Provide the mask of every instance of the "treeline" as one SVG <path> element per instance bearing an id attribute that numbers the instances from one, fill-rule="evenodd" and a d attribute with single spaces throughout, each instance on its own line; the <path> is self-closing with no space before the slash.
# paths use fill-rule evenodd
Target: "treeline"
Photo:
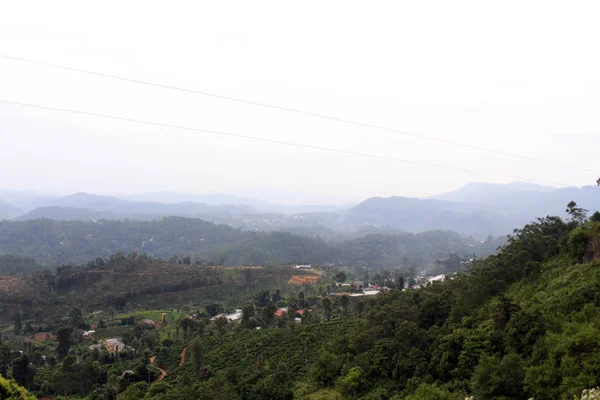
<path id="1" fill-rule="evenodd" d="M 13 265 L 24 267 L 6 267 L 0 271 L 31 270 L 35 268 L 32 258 L 45 265 L 78 264 L 98 257 L 105 258 L 120 251 L 126 254 L 133 252 L 168 259 L 175 254 L 181 257 L 189 257 L 192 263 L 199 261 L 205 264 L 246 265 L 263 265 L 269 262 L 282 263 L 310 263 L 323 264 L 368 265 L 374 267 L 394 267 L 407 264 L 419 269 L 434 266 L 435 260 L 455 254 L 465 257 L 470 255 L 485 256 L 494 252 L 497 245 L 502 243 L 491 238 L 483 244 L 452 232 L 434 231 L 416 234 L 374 234 L 350 241 L 330 242 L 317 238 L 278 232 L 249 232 L 196 219 L 171 217 L 153 221 L 100 221 L 96 222 L 35 220 L 18 222 L 0 221 L 0 254 L 13 254 L 30 258 L 13 259 Z"/>
<path id="2" fill-rule="evenodd" d="M 16 255 L 9 254 L 0 255 L 0 275 L 24 274 L 37 271 L 42 269 L 42 266 L 36 262 L 34 258 Z"/>

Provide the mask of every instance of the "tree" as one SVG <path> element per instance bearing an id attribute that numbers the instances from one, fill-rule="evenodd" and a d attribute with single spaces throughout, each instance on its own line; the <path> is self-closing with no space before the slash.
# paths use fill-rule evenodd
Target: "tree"
<path id="1" fill-rule="evenodd" d="M 567 209 L 564 211 L 568 213 L 570 217 L 570 221 L 579 225 L 583 224 L 585 221 L 587 213 L 588 210 L 578 207 L 575 201 L 568 202 Z"/>
<path id="2" fill-rule="evenodd" d="M 70 327 L 62 326 L 64 327 L 59 328 L 57 332 L 57 340 L 58 342 L 57 351 L 59 359 L 63 359 L 69 352 L 71 344 L 71 335 L 74 330 Z"/>
<path id="3" fill-rule="evenodd" d="M 399 275 L 398 275 L 396 279 L 397 288 L 401 290 L 404 289 L 405 283 L 405 279 L 403 276 Z"/>
<path id="4" fill-rule="evenodd" d="M 221 308 L 219 304 L 210 304 L 205 307 L 205 309 L 206 313 L 210 316 L 213 317 L 219 314 L 221 310 Z"/>
<path id="5" fill-rule="evenodd" d="M 190 318 L 182 318 L 179 322 L 179 324 L 183 330 L 184 334 L 184 338 L 187 338 L 193 328 L 195 324 L 194 322 L 195 321 Z"/>
<path id="6" fill-rule="evenodd" d="M 340 303 L 343 309 L 344 313 L 347 313 L 350 299 L 349 300 L 349 296 L 345 295 L 340 298 Z"/>
<path id="7" fill-rule="evenodd" d="M 600 222 L 600 212 L 598 211 L 596 211 L 590 218 L 591 221 L 596 222 Z"/>
<path id="8" fill-rule="evenodd" d="M 303 291 L 300 291 L 298 295 L 298 305 L 300 308 L 304 308 L 307 306 L 305 300 L 305 296 Z"/>
<path id="9" fill-rule="evenodd" d="M 0 375 L 7 377 L 8 369 L 11 365 L 12 360 L 10 347 L 5 344 L 1 346 L 0 351 Z"/>
<path id="10" fill-rule="evenodd" d="M 26 354 L 22 354 L 22 355 L 14 360 L 12 364 L 12 376 L 19 385 L 23 386 L 27 386 L 29 373 L 28 372 L 29 363 L 29 359 Z"/>
<path id="11" fill-rule="evenodd" d="M 340 366 L 339 362 L 331 353 L 327 351 L 323 351 L 319 357 L 315 362 L 311 371 L 311 374 L 316 380 L 319 383 L 323 386 L 330 386 L 334 381 L 339 374 Z"/>
<path id="12" fill-rule="evenodd" d="M 190 344 L 190 349 L 191 357 L 195 370 L 199 374 L 203 366 L 204 362 L 204 351 L 203 346 L 199 338 L 195 337 Z"/>
<path id="13" fill-rule="evenodd" d="M 242 316 L 241 318 L 243 326 L 248 327 L 246 328 L 251 328 L 250 323 L 250 318 L 254 316 L 255 314 L 254 306 L 252 302 L 248 300 L 242 308 Z"/>
<path id="14" fill-rule="evenodd" d="M 276 303 L 281 300 L 281 293 L 279 289 L 277 289 L 275 293 L 272 296 L 272 300 L 275 304 Z"/>
<path id="15" fill-rule="evenodd" d="M 276 310 L 277 312 L 277 307 L 273 302 L 269 302 L 262 310 L 262 319 L 267 326 L 271 325 L 274 319 L 274 314 Z"/>
<path id="16" fill-rule="evenodd" d="M 500 398 L 525 399 L 529 398 L 523 387 L 523 383 L 525 376 L 525 371 L 522 360 L 518 355 L 513 353 L 507 355 L 500 361 L 494 358 L 484 355 L 481 359 L 473 375 L 471 385 L 475 397 L 482 400 Z"/>
<path id="17" fill-rule="evenodd" d="M 340 272 L 336 274 L 335 277 L 336 282 L 341 283 L 345 282 L 347 279 L 347 278 L 344 272 Z"/>
<path id="18" fill-rule="evenodd" d="M 127 302 L 126 298 L 122 296 L 119 296 L 115 298 L 115 307 L 119 310 L 123 310 L 125 307 L 127 303 Z"/>
<path id="19" fill-rule="evenodd" d="M 27 390 L 20 386 L 13 380 L 8 380 L 0 376 L 0 399 L 21 400 L 36 400 L 36 397 L 30 394 Z"/>
<path id="20" fill-rule="evenodd" d="M 33 333 L 33 329 L 32 325 L 30 321 L 29 320 L 26 324 L 24 330 L 23 328 L 23 332 L 25 335 L 29 335 Z"/>
<path id="21" fill-rule="evenodd" d="M 346 375 L 338 380 L 337 384 L 341 391 L 346 395 L 352 393 L 354 398 L 356 395 L 357 389 L 361 387 L 365 382 L 365 378 L 363 370 L 357 366 L 351 368 Z"/>
<path id="22" fill-rule="evenodd" d="M 448 390 L 440 388 L 434 384 L 428 384 L 424 383 L 417 388 L 414 393 L 406 397 L 405 400 L 450 400 L 457 399 Z"/>
<path id="23" fill-rule="evenodd" d="M 322 300 L 322 305 L 325 312 L 326 320 L 327 318 L 328 322 L 331 316 L 332 301 L 331 300 L 329 297 L 324 297 Z"/>
<path id="24" fill-rule="evenodd" d="M 165 394 L 171 390 L 173 387 L 169 384 L 163 381 L 152 384 L 148 390 L 146 397 L 147 399 L 160 398 L 160 394 Z"/>
<path id="25" fill-rule="evenodd" d="M 21 331 L 22 327 L 21 315 L 20 313 L 16 313 L 13 320 L 14 320 L 14 333 L 15 335 L 19 335 Z"/>
<path id="26" fill-rule="evenodd" d="M 74 328 L 76 328 L 82 323 L 83 319 L 82 313 L 80 309 L 76 307 L 72 309 L 71 309 L 69 313 L 69 315 L 70 325 Z"/>
<path id="27" fill-rule="evenodd" d="M 255 302 L 256 306 L 260 307 L 264 307 L 271 301 L 271 297 L 269 291 L 270 290 L 264 290 L 255 295 Z"/>

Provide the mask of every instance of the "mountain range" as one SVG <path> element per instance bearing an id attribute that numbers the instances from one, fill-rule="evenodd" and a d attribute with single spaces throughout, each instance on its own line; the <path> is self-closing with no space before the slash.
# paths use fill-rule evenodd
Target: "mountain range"
<path id="1" fill-rule="evenodd" d="M 150 220 L 163 217 L 174 216 L 203 219 L 211 222 L 254 231 L 282 231 L 291 233 L 335 239 L 347 239 L 369 233 L 421 232 L 431 230 L 447 230 L 479 238 L 504 235 L 541 215 L 564 215 L 566 205 L 573 200 L 580 206 L 593 212 L 600 209 L 600 188 L 594 186 L 555 188 L 517 182 L 508 184 L 471 183 L 453 192 L 436 195 L 428 198 L 390 197 L 385 198 L 377 197 L 367 199 L 355 205 L 279 205 L 229 194 L 202 195 L 181 194 L 173 192 L 158 192 L 141 195 L 120 197 L 78 193 L 62 197 L 45 197 L 13 192 L 0 192 L 0 219 L 27 220 L 42 218 L 57 220 Z"/>

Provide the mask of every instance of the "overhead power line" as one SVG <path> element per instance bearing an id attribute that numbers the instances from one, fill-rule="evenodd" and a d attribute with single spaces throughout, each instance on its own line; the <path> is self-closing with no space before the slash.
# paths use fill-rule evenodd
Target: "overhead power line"
<path id="1" fill-rule="evenodd" d="M 0 58 L 50 67 L 108 78 L 134 83 L 201 95 L 256 106 L 262 107 L 314 117 L 368 128 L 391 132 L 423 139 L 467 148 L 537 162 L 568 168 L 597 173 L 598 171 L 588 168 L 570 165 L 550 160 L 545 160 L 514 153 L 488 148 L 451 140 L 433 137 L 368 123 L 330 116 L 322 114 L 281 106 L 249 100 L 197 90 L 130 78 L 83 69 L 56 64 L 10 56 L 0 54 Z"/>
<path id="2" fill-rule="evenodd" d="M 251 140 L 313 150 L 317 150 L 376 159 L 438 168 L 478 174 L 507 178 L 522 181 L 541 183 L 563 186 L 571 186 L 568 184 L 541 180 L 468 169 L 420 161 L 407 160 L 403 159 L 347 150 L 336 148 L 305 144 L 265 138 L 250 135 L 212 130 L 203 129 L 131 118 L 91 112 L 62 108 L 39 105 L 5 100 L 0 99 L 0 103 L 52 111 L 96 117 L 162 127 L 181 130 L 205 133 Z"/>

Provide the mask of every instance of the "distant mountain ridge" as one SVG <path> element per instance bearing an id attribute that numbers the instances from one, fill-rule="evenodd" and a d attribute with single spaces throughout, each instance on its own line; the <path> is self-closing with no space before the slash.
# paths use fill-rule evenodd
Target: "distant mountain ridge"
<path id="1" fill-rule="evenodd" d="M 542 215 L 553 215 L 564 216 L 566 206 L 572 199 L 580 206 L 592 212 L 600 209 L 600 188 L 591 186 L 579 188 L 573 187 L 559 189 L 527 183 L 517 183 L 505 184 L 471 183 L 453 192 L 436 195 L 429 198 L 391 197 L 372 197 L 352 206 L 327 205 L 307 206 L 282 206 L 231 195 L 188 195 L 170 192 L 160 192 L 124 198 L 83 193 L 77 193 L 57 198 L 29 198 L 12 193 L 10 198 L 16 201 L 15 205 L 0 201 L 0 218 L 22 220 L 42 218 L 57 220 L 149 220 L 172 216 L 197 218 L 250 231 L 280 231 L 309 236 L 317 236 L 328 239 L 347 239 L 354 238 L 365 232 L 422 232 L 432 230 L 446 230 L 483 239 L 490 235 L 495 236 L 504 235 Z M 22 204 L 37 205 L 37 208 L 18 207 Z M 225 204 L 215 204 L 222 201 L 232 202 Z M 239 204 L 246 201 L 252 204 Z"/>
<path id="2" fill-rule="evenodd" d="M 257 213 L 251 206 L 225 205 L 210 205 L 201 203 L 187 202 L 176 203 L 144 202 L 127 200 L 111 196 L 106 196 L 84 193 L 76 193 L 60 198 L 51 199 L 46 201 L 49 205 L 36 208 L 15 218 L 17 220 L 24 220 L 42 218 L 58 220 L 132 219 L 146 220 L 166 216 L 203 217 L 209 215 L 219 215 L 223 217 L 228 217 L 232 215 Z"/>
<path id="3" fill-rule="evenodd" d="M 594 186 L 555 188 L 526 183 L 516 183 L 507 184 L 471 183 L 453 192 L 432 196 L 432 199 L 460 202 L 494 207 L 501 213 L 526 213 L 530 215 L 562 215 L 568 203 L 573 200 L 581 207 L 585 208 L 592 212 L 600 209 L 600 187 Z"/>
<path id="4" fill-rule="evenodd" d="M 9 219 L 17 216 L 23 213 L 23 211 L 19 208 L 13 205 L 6 201 L 0 199 L 0 220 L 5 219 Z"/>

